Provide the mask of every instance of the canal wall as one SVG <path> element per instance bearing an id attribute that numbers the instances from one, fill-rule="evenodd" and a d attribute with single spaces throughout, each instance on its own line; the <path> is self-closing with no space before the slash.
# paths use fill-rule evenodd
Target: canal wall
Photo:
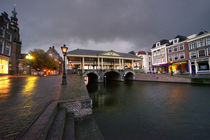
<path id="1" fill-rule="evenodd" d="M 151 81 L 160 82 L 164 82 L 179 83 L 192 83 L 192 82 L 191 78 L 182 77 L 168 76 L 170 75 L 160 74 L 148 74 L 140 73 L 136 73 L 135 78 L 135 80 L 140 81 Z"/>

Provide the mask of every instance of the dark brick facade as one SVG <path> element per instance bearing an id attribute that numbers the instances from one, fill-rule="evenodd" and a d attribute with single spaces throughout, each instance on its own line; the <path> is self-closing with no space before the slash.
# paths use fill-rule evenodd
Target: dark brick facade
<path id="1" fill-rule="evenodd" d="M 59 75 L 62 71 L 63 66 L 62 68 L 63 64 L 63 60 L 59 53 L 57 52 L 54 46 L 50 47 L 49 48 L 47 51 L 47 53 L 50 57 L 54 58 L 55 61 L 59 62 L 59 67 L 57 71 L 59 72 Z"/>
<path id="2" fill-rule="evenodd" d="M 18 20 L 16 16 L 17 14 L 15 10 L 15 8 L 12 12 L 12 16 L 9 18 L 7 13 L 5 12 L 3 12 L 0 16 L 0 28 L 3 34 L 4 35 L 0 35 L 0 41 L 2 42 L 3 46 L 3 52 L 0 51 L 0 55 L 3 56 L 5 56 L 9 58 L 9 74 L 16 74 L 18 73 L 18 69 L 19 59 L 21 52 L 21 43 L 20 39 L 18 23 L 17 22 Z"/>

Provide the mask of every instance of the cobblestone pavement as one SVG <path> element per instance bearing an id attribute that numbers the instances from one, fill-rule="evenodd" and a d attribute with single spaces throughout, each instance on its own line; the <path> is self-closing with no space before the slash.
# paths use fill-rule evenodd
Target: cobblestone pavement
<path id="1" fill-rule="evenodd" d="M 0 76 L 0 137 L 8 138 L 17 134 L 24 130 L 28 126 L 33 122 L 46 107 L 52 100 L 65 99 L 73 98 L 78 96 L 77 94 L 80 89 L 80 84 L 81 86 L 80 80 L 81 80 L 80 76 L 76 75 L 68 75 L 68 85 L 72 86 L 61 86 L 61 76 L 36 77 L 34 76 Z"/>

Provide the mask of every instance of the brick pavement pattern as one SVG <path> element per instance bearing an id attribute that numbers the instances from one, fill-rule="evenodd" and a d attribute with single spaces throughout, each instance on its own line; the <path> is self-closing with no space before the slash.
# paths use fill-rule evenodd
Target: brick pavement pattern
<path id="1" fill-rule="evenodd" d="M 0 138 L 12 138 L 17 135 L 23 131 L 35 121 L 38 117 L 50 103 L 55 100 L 66 100 L 79 97 L 78 92 L 80 95 L 81 85 L 81 77 L 78 75 L 67 75 L 67 81 L 70 86 L 61 86 L 61 80 L 62 76 L 61 75 L 57 76 L 40 77 L 30 76 L 1 76 L 0 79 Z"/>

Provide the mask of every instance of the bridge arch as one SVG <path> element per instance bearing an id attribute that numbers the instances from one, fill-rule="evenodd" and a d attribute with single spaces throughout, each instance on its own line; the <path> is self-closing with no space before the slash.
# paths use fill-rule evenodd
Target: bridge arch
<path id="1" fill-rule="evenodd" d="M 87 71 L 89 72 L 85 72 L 83 75 L 83 76 L 85 80 L 86 84 L 91 83 L 93 83 L 98 82 L 98 81 L 100 78 L 99 74 L 95 71 Z"/>
<path id="2" fill-rule="evenodd" d="M 121 80 L 121 76 L 120 72 L 119 72 L 115 70 L 110 70 L 112 71 L 108 71 L 104 72 L 103 77 L 104 77 L 104 81 L 110 81 L 117 80 Z"/>
<path id="3" fill-rule="evenodd" d="M 135 72 L 131 71 L 126 71 L 123 76 L 124 76 L 124 80 L 134 80 L 135 78 Z"/>

